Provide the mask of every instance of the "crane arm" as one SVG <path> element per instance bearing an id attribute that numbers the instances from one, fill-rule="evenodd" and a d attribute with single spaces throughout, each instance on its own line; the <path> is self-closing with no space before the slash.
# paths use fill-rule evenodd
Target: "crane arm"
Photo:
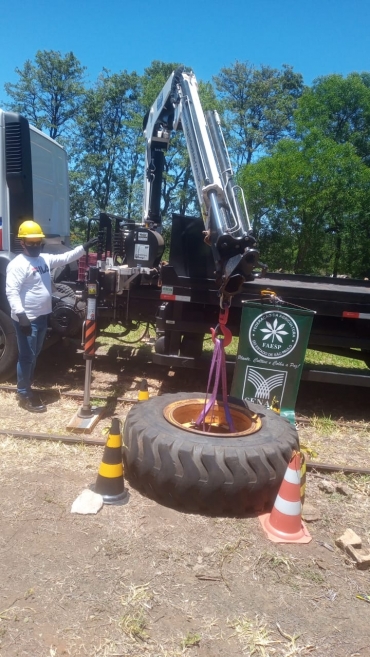
<path id="1" fill-rule="evenodd" d="M 234 294 L 245 280 L 253 279 L 252 271 L 258 260 L 258 252 L 255 247 L 256 242 L 252 232 L 242 190 L 235 182 L 227 149 L 223 136 L 219 117 L 216 111 L 203 112 L 198 90 L 198 84 L 193 72 L 187 72 L 181 67 L 172 73 L 150 110 L 145 120 L 144 131 L 146 139 L 146 150 L 143 221 L 146 225 L 161 224 L 160 210 L 161 190 L 164 162 L 164 154 L 168 147 L 172 131 L 182 129 L 184 133 L 199 202 L 205 227 L 205 241 L 211 247 L 215 263 L 216 278 L 222 294 Z"/>

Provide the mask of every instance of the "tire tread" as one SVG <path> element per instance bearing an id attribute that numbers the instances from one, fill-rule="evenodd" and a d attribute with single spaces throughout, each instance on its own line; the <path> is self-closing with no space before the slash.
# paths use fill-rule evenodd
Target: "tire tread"
<path id="1" fill-rule="evenodd" d="M 209 434 L 199 434 L 179 428 L 167 422 L 163 415 L 163 408 L 176 400 L 202 397 L 205 393 L 178 393 L 177 395 L 167 394 L 152 398 L 133 407 L 128 413 L 125 424 L 123 457 L 126 475 L 131 485 L 148 496 L 168 506 L 191 512 L 201 512 L 210 515 L 240 515 L 272 506 L 284 475 L 293 449 L 299 448 L 297 431 L 289 423 L 272 412 L 251 404 L 252 412 L 260 412 L 262 419 L 262 429 L 253 436 L 248 436 L 244 439 L 234 438 L 221 439 Z"/>

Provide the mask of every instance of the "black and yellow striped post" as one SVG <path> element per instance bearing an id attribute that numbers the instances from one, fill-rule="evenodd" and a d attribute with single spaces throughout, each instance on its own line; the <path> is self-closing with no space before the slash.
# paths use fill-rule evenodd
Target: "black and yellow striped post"
<path id="1" fill-rule="evenodd" d="M 104 449 L 103 458 L 99 470 L 94 490 L 94 492 L 102 495 L 105 504 L 114 504 L 126 498 L 127 492 L 124 486 L 122 451 L 122 439 L 119 418 L 113 418 L 109 435 Z"/>
<path id="2" fill-rule="evenodd" d="M 148 384 L 146 379 L 142 379 L 139 390 L 138 397 L 138 401 L 145 401 L 149 399 L 149 397 Z"/>
<path id="3" fill-rule="evenodd" d="M 86 316 L 83 328 L 83 336 L 82 341 L 84 348 L 84 353 L 83 357 L 86 363 L 85 370 L 85 375 L 84 396 L 83 403 L 76 416 L 83 418 L 90 418 L 94 417 L 90 401 L 91 378 L 92 366 L 92 361 L 95 355 L 95 342 L 97 330 L 96 317 L 96 311 L 98 292 L 98 267 L 89 267 L 89 281 L 87 285 L 87 293 Z"/>

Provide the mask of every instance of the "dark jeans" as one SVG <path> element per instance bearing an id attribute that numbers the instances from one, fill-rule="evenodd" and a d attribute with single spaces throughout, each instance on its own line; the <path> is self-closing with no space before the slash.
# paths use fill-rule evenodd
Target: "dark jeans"
<path id="1" fill-rule="evenodd" d="M 47 315 L 42 315 L 31 321 L 32 333 L 30 336 L 26 336 L 20 329 L 19 322 L 12 320 L 16 331 L 18 346 L 17 381 L 17 391 L 19 395 L 26 397 L 32 395 L 31 387 L 37 358 L 42 348 L 47 330 Z"/>

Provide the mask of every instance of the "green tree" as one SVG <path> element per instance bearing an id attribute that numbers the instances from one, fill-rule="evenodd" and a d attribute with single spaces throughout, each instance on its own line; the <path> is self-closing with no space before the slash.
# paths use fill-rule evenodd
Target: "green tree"
<path id="1" fill-rule="evenodd" d="M 46 132 L 54 139 L 59 139 L 67 134 L 68 130 L 75 119 L 84 94 L 84 68 L 72 52 L 63 55 L 58 51 L 40 51 L 36 52 L 34 64 L 28 59 L 22 68 L 14 69 L 19 77 L 18 83 L 5 83 L 5 89 L 12 102 L 6 105 L 8 109 L 22 113 L 38 128 Z"/>
<path id="2" fill-rule="evenodd" d="M 230 136 L 229 147 L 237 168 L 244 164 L 250 164 L 255 157 L 269 152 L 279 139 L 292 133 L 293 127 L 293 112 L 297 105 L 297 101 L 303 90 L 303 80 L 302 75 L 294 72 L 292 67 L 285 65 L 279 70 L 263 65 L 259 70 L 247 62 L 236 61 L 232 66 L 223 68 L 218 75 L 214 77 L 214 82 L 224 107 Z"/>
<path id="3" fill-rule="evenodd" d="M 301 97 L 295 117 L 298 131 L 302 134 L 306 134 L 313 128 L 318 129 L 327 137 L 332 138 L 337 144 L 352 143 L 357 153 L 368 166 L 370 166 L 370 73 L 351 73 L 346 78 L 338 74 L 318 78 L 311 88 L 307 88 Z"/>
<path id="4" fill-rule="evenodd" d="M 271 156 L 266 156 L 256 163 L 243 169 L 240 176 L 254 219 L 254 229 L 259 239 L 262 260 L 267 261 L 271 269 L 283 269 L 297 273 L 345 273 L 355 276 L 363 276 L 370 258 L 370 230 L 366 233 L 370 195 L 370 172 L 358 156 L 352 143 L 338 144 L 317 130 L 313 130 L 300 141 L 282 140 L 276 146 Z M 361 247 L 361 261 L 354 258 L 354 254 Z"/>
<path id="5" fill-rule="evenodd" d="M 155 60 L 151 62 L 150 66 L 144 69 L 144 73 L 142 77 L 142 83 L 141 100 L 143 107 L 149 110 L 173 71 L 177 69 L 181 64 L 173 62 L 166 63 L 158 60 Z"/>
<path id="6" fill-rule="evenodd" d="M 174 211 L 183 214 L 199 214 L 199 210 L 196 191 L 187 148 L 183 133 L 179 131 L 172 135 L 166 155 L 162 189 L 162 204 L 161 208 L 164 224 L 166 224 L 168 218 Z M 145 70 L 142 82 L 142 103 L 149 109 L 174 70 L 178 68 L 179 64 L 155 61 Z M 198 81 L 198 87 L 203 109 L 220 109 L 212 84 L 208 82 Z"/>
<path id="7" fill-rule="evenodd" d="M 179 158 L 179 152 L 183 151 L 181 141 L 178 135 L 173 134 L 166 154 L 163 174 L 161 211 L 164 224 L 166 224 L 166 220 L 173 196 L 179 185 L 183 174 L 183 167 L 178 168 Z M 181 65 L 177 63 L 166 63 L 155 60 L 144 70 L 144 74 L 142 80 L 142 91 L 141 100 L 144 107 L 149 111 L 173 71 Z"/>
<path id="8" fill-rule="evenodd" d="M 163 211 L 164 216 L 168 216 L 174 212 L 191 216 L 200 214 L 197 192 L 195 184 L 185 137 L 182 132 L 178 132 L 172 138 L 166 163 L 166 172 L 164 177 L 163 200 L 164 198 Z M 198 83 L 198 91 L 202 106 L 204 112 L 211 109 L 220 109 L 213 86 L 208 82 L 204 82 L 200 80 Z"/>
<path id="9" fill-rule="evenodd" d="M 93 88 L 87 91 L 77 121 L 78 129 L 73 151 L 72 200 L 73 212 L 81 216 L 91 214 L 92 208 L 125 214 L 133 212 L 134 187 L 140 168 L 140 159 L 138 143 L 142 131 L 137 118 L 140 106 L 138 99 L 140 90 L 140 80 L 138 74 L 125 71 L 115 74 L 104 70 Z"/>

